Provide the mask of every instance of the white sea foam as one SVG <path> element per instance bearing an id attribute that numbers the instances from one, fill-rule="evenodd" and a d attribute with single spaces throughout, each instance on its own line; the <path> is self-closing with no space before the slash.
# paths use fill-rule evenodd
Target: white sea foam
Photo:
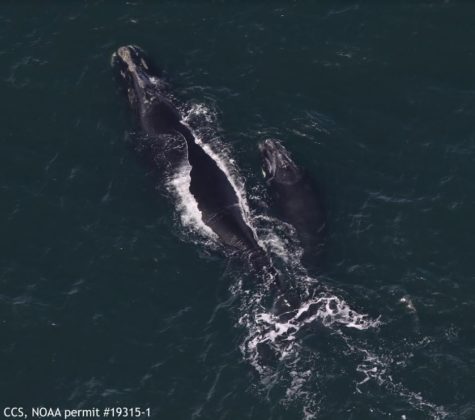
<path id="1" fill-rule="evenodd" d="M 190 109 L 186 113 L 183 120 L 187 123 L 198 117 L 203 117 L 206 123 L 211 123 L 216 120 L 215 113 L 211 111 L 212 110 L 205 105 L 200 103 L 196 103 L 191 105 Z"/>
<path id="2" fill-rule="evenodd" d="M 291 225 L 277 219 L 264 215 L 259 215 L 254 218 L 254 222 L 258 227 L 258 233 L 261 239 L 261 241 L 267 251 L 284 262 L 284 264 L 294 267 L 300 264 L 301 258 L 303 254 L 303 250 L 298 242 L 295 230 Z"/>
<path id="3" fill-rule="evenodd" d="M 374 381 L 381 387 L 386 389 L 394 395 L 399 396 L 411 406 L 416 409 L 424 412 L 433 419 L 437 420 L 446 418 L 449 414 L 443 407 L 432 403 L 424 399 L 421 394 L 410 390 L 401 383 L 394 380 L 390 373 L 390 369 L 394 362 L 392 355 L 379 355 L 365 348 L 360 347 L 342 335 L 343 338 L 351 352 L 362 355 L 362 360 L 355 370 L 364 376 L 356 385 L 356 390 L 359 394 L 364 392 L 363 385 L 370 381 Z"/>
<path id="4" fill-rule="evenodd" d="M 167 184 L 168 189 L 172 192 L 176 200 L 176 208 L 180 217 L 182 225 L 192 231 L 213 240 L 217 239 L 216 234 L 203 222 L 201 213 L 199 209 L 196 201 L 190 191 L 190 187 L 191 177 L 190 178 L 191 165 L 186 161 L 184 161 L 179 169 L 172 175 Z"/>
<path id="5" fill-rule="evenodd" d="M 241 347 L 244 356 L 250 360 L 255 368 L 259 371 L 263 370 L 261 366 L 256 366 L 260 361 L 257 352 L 260 344 L 266 344 L 273 348 L 275 356 L 282 360 L 289 356 L 294 348 L 298 333 L 304 329 L 306 325 L 317 322 L 327 327 L 342 327 L 360 330 L 379 327 L 382 322 L 378 319 L 371 319 L 368 315 L 359 313 L 351 309 L 347 303 L 335 296 L 323 296 L 305 301 L 293 313 L 276 315 L 264 309 L 259 297 L 254 296 L 243 304 L 247 307 L 239 320 L 239 324 L 246 327 L 247 335 Z"/>

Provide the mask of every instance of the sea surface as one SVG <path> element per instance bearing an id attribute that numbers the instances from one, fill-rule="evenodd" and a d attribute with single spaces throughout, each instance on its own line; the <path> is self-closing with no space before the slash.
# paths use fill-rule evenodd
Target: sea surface
<path id="1" fill-rule="evenodd" d="M 8 406 L 77 408 L 138 407 L 151 409 L 151 418 L 160 420 L 433 419 L 475 420 L 475 3 L 452 1 L 323 2 L 207 1 L 17 1 L 0 4 L 0 218 L 0 411 Z M 313 313 L 282 322 L 266 309 L 266 288 L 250 274 L 244 264 L 206 235 L 189 195 L 186 170 L 158 182 L 132 151 L 129 142 L 138 130 L 109 66 L 112 53 L 126 43 L 140 45 L 164 72 L 189 121 L 194 121 L 199 141 L 229 174 L 249 223 L 281 272 L 305 292 L 302 314 L 312 305 Z M 296 233 L 276 217 L 261 172 L 257 143 L 269 137 L 280 139 L 323 190 L 328 220 L 328 240 L 322 267 L 303 266 Z M 270 348 L 274 359 L 264 362 L 256 350 L 261 342 Z"/>

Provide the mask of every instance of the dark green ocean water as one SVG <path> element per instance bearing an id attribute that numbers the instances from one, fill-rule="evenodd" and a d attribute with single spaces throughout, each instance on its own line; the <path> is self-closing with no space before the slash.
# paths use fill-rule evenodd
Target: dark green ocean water
<path id="1" fill-rule="evenodd" d="M 0 294 L 0 409 L 12 405 L 72 408 L 134 407 L 151 408 L 153 419 L 253 419 L 475 419 L 475 260 L 473 251 L 475 198 L 475 4 L 460 2 L 228 2 L 17 1 L 0 4 L 0 169 L 1 211 Z M 298 325 L 292 341 L 275 341 L 282 360 L 264 369 L 254 358 L 252 343 L 263 331 L 262 315 L 239 285 L 246 268 L 193 232 L 178 201 L 155 189 L 155 184 L 126 144 L 134 125 L 110 69 L 110 56 L 119 46 L 132 43 L 142 46 L 169 77 L 177 97 L 208 117 L 214 132 L 210 147 L 231 165 L 256 230 L 279 265 L 298 279 L 311 279 L 308 289 L 324 287 L 338 313 L 323 310 L 313 321 Z M 292 242 L 292 234 L 274 219 L 260 174 L 257 142 L 271 136 L 280 139 L 325 191 L 329 236 L 323 271 L 303 274 L 296 249 L 277 246 Z M 267 334 L 279 326 L 267 325 Z"/>

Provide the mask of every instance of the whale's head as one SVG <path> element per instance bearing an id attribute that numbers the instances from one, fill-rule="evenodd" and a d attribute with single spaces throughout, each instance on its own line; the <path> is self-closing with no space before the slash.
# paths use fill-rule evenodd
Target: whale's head
<path id="1" fill-rule="evenodd" d="M 127 93 L 131 107 L 138 110 L 150 100 L 150 96 L 156 91 L 159 84 L 159 76 L 158 72 L 154 67 L 143 50 L 137 46 L 130 45 L 123 46 L 113 53 L 111 60 L 111 64 L 117 74 L 117 76 Z"/>
<path id="2" fill-rule="evenodd" d="M 299 181 L 302 176 L 302 172 L 294 163 L 289 153 L 279 141 L 271 139 L 268 139 L 259 144 L 259 148 L 262 160 L 262 172 L 267 182 L 276 182 L 282 184 L 293 184 Z"/>

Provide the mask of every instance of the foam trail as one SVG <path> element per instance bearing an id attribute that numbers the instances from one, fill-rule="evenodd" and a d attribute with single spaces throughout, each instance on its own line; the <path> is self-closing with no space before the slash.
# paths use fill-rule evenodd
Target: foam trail
<path id="1" fill-rule="evenodd" d="M 435 420 L 444 419 L 450 414 L 442 407 L 425 400 L 420 393 L 415 392 L 408 389 L 402 384 L 394 381 L 389 371 L 393 361 L 392 357 L 388 356 L 382 357 L 367 349 L 359 347 L 353 343 L 350 343 L 349 339 L 339 332 L 347 346 L 352 352 L 357 353 L 363 356 L 362 362 L 357 366 L 356 370 L 363 375 L 363 379 L 356 384 L 356 391 L 363 394 L 362 386 L 370 381 L 374 381 L 380 386 L 386 389 L 394 395 L 398 395 L 416 410 L 427 412 Z"/>
<path id="2" fill-rule="evenodd" d="M 248 291 L 242 290 L 239 278 L 231 288 L 231 292 L 242 297 L 242 303 L 239 311 L 241 315 L 238 322 L 247 332 L 240 347 L 244 357 L 261 375 L 262 384 L 286 380 L 286 374 L 291 379 L 286 389 L 284 402 L 303 401 L 303 410 L 305 417 L 310 419 L 318 410 L 314 395 L 308 391 L 311 370 L 304 368 L 305 364 L 300 361 L 302 350 L 296 336 L 305 326 L 318 321 L 328 327 L 338 325 L 359 330 L 378 327 L 379 320 L 371 320 L 367 315 L 358 313 L 350 308 L 347 303 L 330 293 L 303 301 L 300 307 L 285 321 L 266 310 L 263 302 L 266 298 L 269 290 L 268 285 L 262 284 L 259 290 Z M 226 175 L 235 191 L 245 221 L 252 229 L 261 246 L 291 268 L 291 275 L 300 276 L 300 284 L 305 286 L 301 296 L 312 295 L 308 289 L 316 283 L 308 279 L 300 263 L 303 251 L 299 245 L 293 227 L 278 220 L 265 216 L 253 217 L 246 196 L 244 179 L 239 175 L 234 162 L 226 148 L 214 136 L 210 144 L 204 141 L 200 131 L 192 128 L 194 119 L 198 119 L 200 123 L 210 123 L 214 121 L 214 115 L 205 105 L 193 105 L 185 115 L 183 122 L 192 132 L 196 141 Z M 202 222 L 200 213 L 189 190 L 189 166 L 187 163 L 173 180 L 172 184 L 181 204 L 179 208 L 182 223 L 186 226 L 198 228 L 200 232 L 210 235 L 210 229 Z M 289 367 L 283 376 L 267 366 L 260 360 L 259 349 L 260 345 L 269 345 L 279 360 L 284 361 Z"/>

